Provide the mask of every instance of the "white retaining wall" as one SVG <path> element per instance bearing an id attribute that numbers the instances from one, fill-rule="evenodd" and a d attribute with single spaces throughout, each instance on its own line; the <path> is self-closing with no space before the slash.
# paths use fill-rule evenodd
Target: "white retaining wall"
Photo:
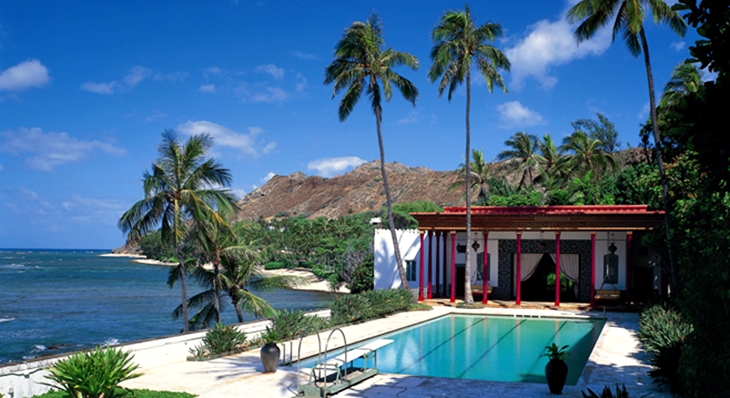
<path id="1" fill-rule="evenodd" d="M 132 362 L 139 365 L 141 369 L 161 366 L 173 363 L 184 362 L 190 354 L 188 350 L 201 344 L 207 330 L 180 335 L 139 341 L 114 346 L 124 350 L 132 352 L 134 356 Z M 71 354 L 65 354 L 17 363 L 13 363 L 0 365 L 0 393 L 6 398 L 13 398 L 30 397 L 47 392 L 51 387 L 41 383 L 51 381 L 44 377 L 50 373 L 45 369 Z M 269 320 L 260 320 L 237 325 L 239 330 L 245 332 L 248 339 L 257 338 L 266 328 L 273 323 Z M 308 313 L 312 315 L 329 318 L 331 310 L 324 310 Z"/>

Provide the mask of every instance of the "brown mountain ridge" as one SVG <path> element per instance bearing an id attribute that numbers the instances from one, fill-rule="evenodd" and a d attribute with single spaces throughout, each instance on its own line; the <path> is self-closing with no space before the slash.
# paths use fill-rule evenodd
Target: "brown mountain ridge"
<path id="1" fill-rule="evenodd" d="M 301 215 L 310 218 L 324 217 L 333 218 L 348 214 L 381 209 L 385 204 L 386 200 L 381 176 L 379 160 L 364 164 L 343 175 L 330 178 L 315 176 L 307 176 L 300 171 L 287 176 L 274 176 L 263 186 L 251 192 L 238 202 L 240 208 L 239 219 L 248 220 L 266 219 L 282 214 L 293 216 Z M 449 192 L 448 188 L 459 179 L 456 171 L 434 171 L 424 167 L 410 167 L 397 163 L 386 163 L 386 171 L 394 204 L 422 200 L 429 201 L 441 206 L 446 206 L 463 204 L 463 191 L 458 189 Z"/>

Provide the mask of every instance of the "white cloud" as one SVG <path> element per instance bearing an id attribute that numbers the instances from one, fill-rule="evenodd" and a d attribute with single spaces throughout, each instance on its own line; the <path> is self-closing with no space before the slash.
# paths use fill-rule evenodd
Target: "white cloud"
<path id="1" fill-rule="evenodd" d="M 271 172 L 270 172 L 265 176 L 260 179 L 260 181 L 264 184 L 265 184 L 270 180 L 278 174 Z"/>
<path id="2" fill-rule="evenodd" d="M 150 122 L 166 118 L 168 115 L 158 109 L 156 109 L 152 111 L 151 115 L 147 116 L 144 121 Z"/>
<path id="3" fill-rule="evenodd" d="M 497 109 L 499 113 L 500 126 L 504 128 L 533 126 L 546 124 L 546 122 L 540 114 L 525 107 L 517 101 L 510 101 L 497 106 Z"/>
<path id="4" fill-rule="evenodd" d="M 256 158 L 262 153 L 267 153 L 266 150 L 273 143 L 261 143 L 257 142 L 257 137 L 264 131 L 258 127 L 248 127 L 248 133 L 241 133 L 227 128 L 209 121 L 189 121 L 179 125 L 174 129 L 183 134 L 190 136 L 198 134 L 206 133 L 213 137 L 216 145 L 235 149 L 246 155 Z"/>
<path id="5" fill-rule="evenodd" d="M 180 81 L 184 80 L 189 76 L 189 72 L 179 71 L 181 72 L 159 73 L 154 75 L 154 80 L 161 81 Z"/>
<path id="6" fill-rule="evenodd" d="M 520 89 L 528 77 L 533 77 L 546 89 L 551 89 L 557 82 L 557 78 L 549 74 L 551 66 L 559 66 L 584 57 L 603 53 L 611 45 L 611 32 L 609 28 L 600 29 L 593 39 L 582 42 L 578 45 L 573 35 L 574 27 L 564 19 L 555 21 L 541 20 L 527 28 L 528 32 L 527 36 L 505 52 L 511 63 L 512 87 Z"/>
<path id="7" fill-rule="evenodd" d="M 97 83 L 89 82 L 82 84 L 81 89 L 91 92 L 95 93 L 104 94 L 114 94 L 114 88 L 119 85 L 117 81 L 113 81 L 108 83 Z"/>
<path id="8" fill-rule="evenodd" d="M 40 128 L 22 128 L 17 131 L 7 131 L 0 133 L 0 137 L 5 140 L 0 150 L 18 156 L 25 154 L 33 155 L 25 159 L 30 168 L 41 171 L 50 172 L 57 166 L 68 163 L 77 162 L 87 158 L 91 154 L 97 151 L 101 151 L 108 154 L 120 156 L 127 153 L 125 149 L 106 142 L 96 141 L 84 141 L 70 136 L 64 132 L 59 133 L 53 132 L 44 133 Z"/>
<path id="9" fill-rule="evenodd" d="M 207 85 L 202 85 L 199 87 L 199 91 L 207 93 L 214 93 L 216 90 L 216 88 L 215 84 L 205 84 Z"/>
<path id="10" fill-rule="evenodd" d="M 418 122 L 419 120 L 419 115 L 418 111 L 414 110 L 407 115 L 407 116 L 403 118 L 398 121 L 399 124 L 413 124 Z"/>
<path id="11" fill-rule="evenodd" d="M 148 68 L 140 66 L 136 66 L 131 69 L 129 73 L 122 78 L 122 82 L 115 80 L 107 83 L 87 82 L 82 84 L 80 88 L 86 91 L 102 94 L 114 94 L 115 92 L 126 91 L 136 87 L 141 82 L 152 74 L 152 71 Z"/>
<path id="12" fill-rule="evenodd" d="M 61 207 L 68 212 L 74 213 L 69 217 L 73 222 L 88 223 L 100 223 L 104 225 L 116 225 L 120 214 L 126 210 L 127 206 L 118 199 L 109 199 L 89 198 L 83 197 L 77 194 L 73 194 L 70 200 L 61 203 Z"/>
<path id="13" fill-rule="evenodd" d="M 263 64 L 256 67 L 255 70 L 260 73 L 264 73 L 269 74 L 277 80 L 282 78 L 284 75 L 284 69 L 280 68 L 273 64 Z"/>
<path id="14" fill-rule="evenodd" d="M 323 177 L 331 177 L 339 174 L 348 169 L 353 168 L 365 163 L 367 161 L 355 156 L 350 156 L 348 157 L 343 157 L 322 159 L 318 159 L 308 163 L 307 168 L 310 170 L 315 170 L 317 174 Z"/>
<path id="15" fill-rule="evenodd" d="M 674 42 L 670 44 L 670 46 L 674 51 L 678 52 L 685 48 L 685 42 L 683 41 L 677 41 L 679 42 Z"/>
<path id="16" fill-rule="evenodd" d="M 309 60 L 315 60 L 319 58 L 315 55 L 296 51 L 294 52 L 294 56 L 300 59 Z"/>
<path id="17" fill-rule="evenodd" d="M 255 102 L 264 102 L 269 103 L 278 102 L 282 102 L 288 99 L 290 95 L 284 90 L 278 87 L 265 87 L 263 91 L 252 94 L 249 98 L 250 101 Z"/>
<path id="18" fill-rule="evenodd" d="M 48 69 L 36 59 L 31 59 L 11 67 L 5 70 L 0 73 L 0 91 L 22 91 L 28 88 L 35 87 L 40 87 L 48 83 L 50 79 L 48 73 Z"/>
<path id="19" fill-rule="evenodd" d="M 0 173 L 3 171 L 4 167 L 1 163 L 0 166 Z"/>
<path id="20" fill-rule="evenodd" d="M 299 74 L 297 74 L 296 79 L 296 83 L 295 90 L 298 92 L 304 92 L 308 85 L 308 81 L 307 80 L 303 75 Z"/>
<path id="21" fill-rule="evenodd" d="M 128 87 L 133 88 L 143 80 L 151 75 L 150 69 L 144 67 L 138 66 L 134 66 L 131 70 L 125 77 L 124 75 L 123 81 Z"/>

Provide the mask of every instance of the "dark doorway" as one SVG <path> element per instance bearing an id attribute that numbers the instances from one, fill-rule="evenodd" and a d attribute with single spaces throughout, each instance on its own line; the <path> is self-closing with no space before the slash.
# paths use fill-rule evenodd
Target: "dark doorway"
<path id="1" fill-rule="evenodd" d="M 653 268 L 647 267 L 636 267 L 634 269 L 632 297 L 633 300 L 639 302 L 645 302 L 649 300 L 653 293 L 654 279 L 654 272 Z"/>
<path id="2" fill-rule="evenodd" d="M 465 289 L 464 285 L 465 281 L 465 266 L 461 266 L 457 265 L 456 270 L 456 280 L 455 293 L 456 297 L 463 298 L 465 293 Z"/>
<path id="3" fill-rule="evenodd" d="M 550 302 L 555 300 L 555 263 L 550 255 L 544 253 L 534 273 L 526 280 L 522 281 L 521 290 L 521 299 L 525 301 L 545 301 Z M 569 280 L 561 271 L 561 287 L 560 298 L 561 302 L 577 302 L 576 291 L 576 284 Z"/>

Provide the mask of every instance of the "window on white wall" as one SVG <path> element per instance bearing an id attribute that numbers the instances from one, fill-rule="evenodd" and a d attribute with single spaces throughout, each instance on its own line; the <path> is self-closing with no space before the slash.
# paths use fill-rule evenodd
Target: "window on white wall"
<path id="1" fill-rule="evenodd" d="M 416 261 L 414 260 L 406 260 L 406 272 L 407 280 L 410 281 L 416 281 Z"/>

